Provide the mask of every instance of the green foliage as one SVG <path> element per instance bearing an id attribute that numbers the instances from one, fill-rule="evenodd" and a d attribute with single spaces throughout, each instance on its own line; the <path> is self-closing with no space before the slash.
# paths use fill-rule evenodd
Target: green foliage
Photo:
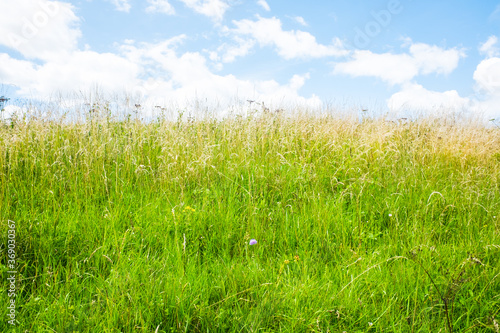
<path id="1" fill-rule="evenodd" d="M 35 332 L 244 332 L 251 331 L 274 332 L 439 332 L 498 332 L 500 301 L 500 131 L 479 126 L 453 126 L 430 119 L 399 124 L 378 120 L 359 122 L 327 116 L 287 115 L 282 113 L 240 118 L 145 122 L 134 120 L 118 121 L 92 114 L 84 123 L 31 120 L 0 128 L 0 223 L 2 286 L 7 290 L 7 220 L 16 221 L 17 289 L 17 330 Z M 8 331 L 7 307 L 1 306 L 0 331 Z M 6 292 L 0 295 L 0 304 L 9 302 Z M 248 246 L 250 238 L 258 239 L 257 245 Z"/>

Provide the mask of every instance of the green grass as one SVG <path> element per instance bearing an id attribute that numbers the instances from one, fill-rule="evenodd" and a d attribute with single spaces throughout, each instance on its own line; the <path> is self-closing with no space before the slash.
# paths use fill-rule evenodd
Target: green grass
<path id="1" fill-rule="evenodd" d="M 7 291 L 7 252 L 8 220 L 16 221 L 17 299 L 16 331 L 23 332 L 446 332 L 500 332 L 500 130 L 473 125 L 451 125 L 443 121 L 428 119 L 401 124 L 377 120 L 358 121 L 328 117 L 266 115 L 246 118 L 233 117 L 223 120 L 156 121 L 151 123 L 95 118 L 83 123 L 66 123 L 61 120 L 20 122 L 0 128 L 0 223 L 2 286 Z M 0 332 L 11 329 L 7 315 L 8 294 L 0 293 Z M 249 247 L 251 237 L 259 243 Z"/>

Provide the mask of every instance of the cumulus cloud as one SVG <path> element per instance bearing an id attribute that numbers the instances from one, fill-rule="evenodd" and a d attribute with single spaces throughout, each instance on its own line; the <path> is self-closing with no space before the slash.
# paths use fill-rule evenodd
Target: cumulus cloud
<path id="1" fill-rule="evenodd" d="M 331 45 L 325 45 L 319 44 L 314 36 L 307 32 L 296 30 L 287 31 L 283 30 L 281 21 L 277 18 L 265 18 L 259 17 L 256 21 L 245 19 L 238 21 L 232 21 L 236 28 L 231 30 L 234 34 L 249 36 L 256 41 L 262 46 L 274 46 L 280 56 L 285 59 L 302 58 L 317 58 L 331 56 L 342 56 L 348 54 L 339 39 L 334 40 Z"/>
<path id="2" fill-rule="evenodd" d="M 143 70 L 147 72 L 149 67 L 153 64 L 156 75 L 156 85 L 147 92 L 154 98 L 168 98 L 177 101 L 187 101 L 195 97 L 213 100 L 215 98 L 224 103 L 229 103 L 237 95 L 242 98 L 251 98 L 272 103 L 284 98 L 293 102 L 303 103 L 316 106 L 321 104 L 319 98 L 313 95 L 309 98 L 301 97 L 298 92 L 308 78 L 310 74 L 295 75 L 285 84 L 280 84 L 274 80 L 260 80 L 255 81 L 239 79 L 233 75 L 218 75 L 210 71 L 204 56 L 197 52 L 188 52 L 178 55 L 176 51 L 176 44 L 180 43 L 182 39 L 177 39 L 154 44 L 144 43 L 136 45 L 123 45 L 124 56 L 134 62 L 144 64 Z"/>
<path id="3" fill-rule="evenodd" d="M 464 51 L 456 48 L 446 49 L 422 43 L 411 44 L 409 51 L 417 66 L 421 74 L 429 74 L 434 73 L 447 75 L 454 71 L 458 66 L 459 60 L 465 57 Z"/>
<path id="4" fill-rule="evenodd" d="M 14 3 L 5 0 L 0 2 L 0 44 L 17 51 L 27 58 L 35 58 L 44 60 L 57 57 L 62 53 L 66 53 L 75 50 L 77 46 L 77 42 L 81 35 L 78 25 L 79 20 L 73 11 L 74 7 L 68 3 L 58 1 L 38 0 L 21 0 Z"/>
<path id="5" fill-rule="evenodd" d="M 388 53 L 378 54 L 365 50 L 355 51 L 350 61 L 336 64 L 334 70 L 334 74 L 347 74 L 354 77 L 367 76 L 377 77 L 390 84 L 394 84 L 406 82 L 410 80 L 418 74 L 418 69 L 412 57 L 406 54 L 398 55 Z"/>
<path id="6" fill-rule="evenodd" d="M 447 112 L 466 111 L 490 118 L 500 118 L 500 58 L 495 57 L 485 59 L 478 64 L 473 76 L 478 93 L 470 97 L 461 97 L 456 90 L 451 90 L 443 92 L 431 91 L 418 84 L 412 83 L 406 83 L 402 85 L 402 89 L 390 97 L 387 102 L 389 109 L 393 111 L 397 111 L 410 112 L 414 111 L 423 112 Z"/>
<path id="7" fill-rule="evenodd" d="M 499 119 L 500 115 L 500 53 L 497 46 L 498 42 L 498 38 L 495 36 L 490 36 L 487 41 L 480 46 L 479 51 L 487 57 L 479 63 L 473 75 L 473 78 L 476 84 L 476 88 L 479 97 L 473 107 L 473 110 L 489 117 Z"/>
<path id="8" fill-rule="evenodd" d="M 300 95 L 299 91 L 309 78 L 309 74 L 293 75 L 286 83 L 280 83 L 274 80 L 242 80 L 233 75 L 218 75 L 210 70 L 204 55 L 198 52 L 177 53 L 178 46 L 186 39 L 186 35 L 180 35 L 158 43 L 138 43 L 130 40 L 119 46 L 118 53 L 100 53 L 90 50 L 74 50 L 53 60 L 45 61 L 41 64 L 33 61 L 16 59 L 4 53 L 0 53 L 0 81 L 19 86 L 18 95 L 43 99 L 56 93 L 71 94 L 80 91 L 86 91 L 95 86 L 107 93 L 118 93 L 127 92 L 134 96 L 138 94 L 151 101 L 174 103 L 178 105 L 189 105 L 194 98 L 219 101 L 221 105 L 229 105 L 237 98 L 244 99 L 255 99 L 264 102 L 268 105 L 285 100 L 293 104 L 317 107 L 322 103 L 315 94 L 307 98 Z M 229 59 L 238 52 L 234 51 L 223 55 Z"/>
<path id="9" fill-rule="evenodd" d="M 229 44 L 225 43 L 218 47 L 216 52 L 210 52 L 210 59 L 213 61 L 225 63 L 231 63 L 235 61 L 239 57 L 243 57 L 249 54 L 255 44 L 255 41 L 238 37 L 235 37 L 234 40 L 237 44 Z"/>
<path id="10" fill-rule="evenodd" d="M 261 6 L 264 10 L 269 11 L 271 10 L 269 5 L 268 4 L 265 0 L 258 0 L 257 3 L 260 7 Z"/>
<path id="11" fill-rule="evenodd" d="M 19 86 L 19 87 L 23 87 L 24 91 L 21 92 L 29 96 L 30 88 L 35 80 L 34 76 L 36 73 L 37 66 L 33 63 L 29 61 L 15 59 L 4 53 L 0 53 L 0 62 L 3 66 L 0 66 L 0 81 Z"/>
<path id="12" fill-rule="evenodd" d="M 310 76 L 308 72 L 307 74 L 303 75 L 297 75 L 297 74 L 292 77 L 289 83 L 290 88 L 296 91 L 300 89 L 305 83 L 306 80 L 310 78 Z"/>
<path id="13" fill-rule="evenodd" d="M 446 49 L 421 43 L 413 44 L 409 48 L 409 53 L 397 54 L 387 53 L 379 54 L 366 50 L 355 50 L 351 56 L 351 60 L 345 62 L 337 63 L 334 68 L 334 74 L 346 74 L 354 77 L 367 76 L 376 77 L 392 85 L 407 83 L 417 76 L 434 73 L 439 74 L 450 74 L 458 65 L 460 58 L 465 57 L 464 51 L 454 48 L 450 49 Z"/>
<path id="14" fill-rule="evenodd" d="M 403 89 L 390 97 L 387 102 L 390 110 L 395 111 L 406 111 L 433 112 L 451 110 L 449 111 L 465 110 L 470 104 L 470 100 L 467 98 L 460 97 L 457 91 L 453 90 L 442 92 L 431 91 L 418 84 L 408 84 L 403 87 Z"/>
<path id="15" fill-rule="evenodd" d="M 485 55 L 490 58 L 495 57 L 500 55 L 500 50 L 497 45 L 498 43 L 498 38 L 495 36 L 490 36 L 486 42 L 481 45 L 479 50 L 481 54 Z"/>
<path id="16" fill-rule="evenodd" d="M 476 100 L 471 107 L 471 111 L 478 115 L 486 117 L 486 120 L 495 119 L 497 124 L 500 119 L 500 110 L 498 106 L 500 105 L 500 96 L 491 96 L 490 98 L 482 100 Z"/>
<path id="17" fill-rule="evenodd" d="M 490 95 L 500 96 L 500 58 L 496 57 L 492 57 L 484 60 L 478 65 L 473 75 L 474 80 L 475 80 L 478 87 L 481 91 L 485 92 Z"/>
<path id="18" fill-rule="evenodd" d="M 355 77 L 365 76 L 378 78 L 391 85 L 400 85 L 401 89 L 387 100 L 387 104 L 390 110 L 400 112 L 415 112 L 421 113 L 430 112 L 458 112 L 466 110 L 491 117 L 500 117 L 500 68 L 500 59 L 497 55 L 496 45 L 499 40 L 493 36 L 480 46 L 480 52 L 488 57 L 478 64 L 473 76 L 479 94 L 468 97 L 462 97 L 456 90 L 440 91 L 432 91 L 414 82 L 415 78 L 421 75 L 438 74 L 448 75 L 458 67 L 460 59 L 465 57 L 464 51 L 456 48 L 446 49 L 422 43 L 407 43 L 408 52 L 399 54 L 387 53 L 378 54 L 367 50 L 357 50 L 352 53 L 350 60 L 335 64 L 334 74 L 345 74 Z"/>
<path id="19" fill-rule="evenodd" d="M 0 60 L 4 65 L 0 71 L 0 80 L 16 85 L 20 87 L 19 94 L 29 96 L 45 97 L 57 92 L 75 92 L 96 85 L 107 91 L 123 91 L 129 86 L 137 85 L 138 66 L 126 59 L 117 55 L 109 53 L 98 53 L 91 51 L 76 51 L 65 57 L 60 57 L 55 61 L 51 61 L 41 65 L 36 65 L 29 61 L 14 59 L 5 54 L 0 54 Z"/>
<path id="20" fill-rule="evenodd" d="M 126 12 L 128 13 L 130 11 L 131 7 L 129 0 L 106 0 L 111 3 L 115 6 L 116 10 Z"/>
<path id="21" fill-rule="evenodd" d="M 149 13 L 161 13 L 169 15 L 171 15 L 175 14 L 175 10 L 173 6 L 167 1 L 169 0 L 148 0 L 146 1 L 150 4 L 149 5 L 145 10 Z"/>
<path id="22" fill-rule="evenodd" d="M 81 51 L 77 46 L 81 33 L 77 25 L 79 20 L 76 16 L 72 5 L 64 2 L 43 0 L 21 0 L 14 3 L 0 2 L 0 43 L 19 52 L 25 59 L 17 59 L 5 53 L 0 53 L 0 81 L 20 87 L 19 95 L 44 98 L 56 92 L 71 91 L 77 91 L 82 88 L 86 89 L 94 84 L 98 84 L 104 89 L 114 89 L 119 86 L 136 83 L 137 71 L 137 65 L 118 55 L 107 53 L 97 53 L 89 50 Z"/>
<path id="23" fill-rule="evenodd" d="M 225 13 L 230 7 L 225 1 L 221 0 L 181 0 L 186 6 L 192 9 L 196 12 L 203 15 L 209 17 L 215 21 L 221 21 Z"/>

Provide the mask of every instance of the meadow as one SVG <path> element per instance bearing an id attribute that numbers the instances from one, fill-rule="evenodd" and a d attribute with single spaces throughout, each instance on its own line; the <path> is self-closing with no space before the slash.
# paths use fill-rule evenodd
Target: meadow
<path id="1" fill-rule="evenodd" d="M 0 331 L 42 332 L 500 332 L 500 128 L 428 117 L 413 121 L 388 121 L 382 118 L 362 120 L 330 114 L 312 116 L 302 112 L 288 115 L 287 111 L 242 117 L 190 119 L 180 116 L 173 120 L 159 119 L 148 122 L 95 115 L 81 122 L 36 118 L 0 126 L 0 222 L 2 290 L 8 290 L 8 225 L 15 222 L 16 298 L 15 326 L 10 325 L 7 306 L 11 298 L 6 291 L 0 295 Z"/>

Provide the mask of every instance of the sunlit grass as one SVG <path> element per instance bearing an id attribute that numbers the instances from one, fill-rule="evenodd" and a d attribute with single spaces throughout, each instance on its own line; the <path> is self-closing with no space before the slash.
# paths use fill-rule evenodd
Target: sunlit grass
<path id="1" fill-rule="evenodd" d="M 98 116 L 83 123 L 35 120 L 0 127 L 0 215 L 2 240 L 7 240 L 7 220 L 17 222 L 18 298 L 17 330 L 39 332 L 217 332 L 275 331 L 294 332 L 379 332 L 498 331 L 500 299 L 500 131 L 476 125 L 455 125 L 434 119 L 397 123 L 381 120 L 356 121 L 345 117 L 296 115 L 287 117 L 286 112 L 243 118 L 141 122 L 133 120 L 118 121 Z M 6 247 L 2 244 L 2 266 L 5 273 Z M 0 332 L 10 328 L 7 320 L 1 320 Z M 2 319 L 8 318 L 6 306 L 1 306 Z M 2 292 L 1 305 L 8 302 L 7 294 Z"/>

